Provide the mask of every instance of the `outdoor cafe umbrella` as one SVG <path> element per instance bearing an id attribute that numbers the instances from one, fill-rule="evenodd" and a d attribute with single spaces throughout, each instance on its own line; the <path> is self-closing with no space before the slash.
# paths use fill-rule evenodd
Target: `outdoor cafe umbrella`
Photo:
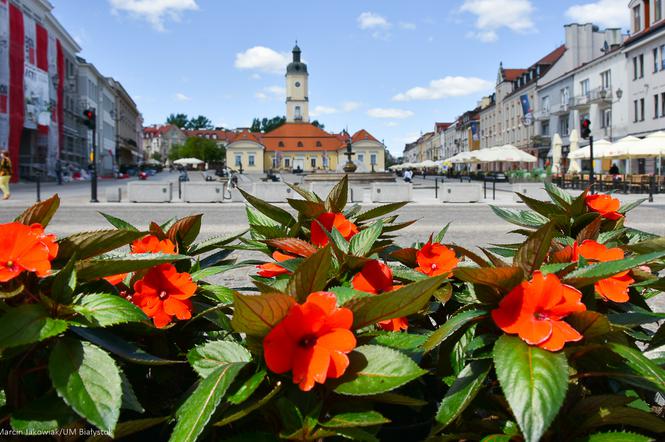
<path id="1" fill-rule="evenodd" d="M 430 168 L 434 168 L 439 166 L 437 163 L 429 159 L 417 164 L 417 167 Z"/>
<path id="2" fill-rule="evenodd" d="M 205 162 L 201 160 L 196 158 L 182 158 L 177 160 L 173 161 L 174 164 L 181 165 L 198 165 L 203 163 Z"/>
<path id="3" fill-rule="evenodd" d="M 461 152 L 446 160 L 454 164 L 471 163 L 475 163 L 480 161 L 472 152 L 465 151 Z"/>
<path id="4" fill-rule="evenodd" d="M 514 162 L 521 162 L 532 163 L 537 162 L 537 158 L 534 156 L 520 149 L 515 146 L 510 144 L 499 146 L 487 150 L 492 151 L 495 159 L 491 161 Z"/>
<path id="5" fill-rule="evenodd" d="M 602 140 L 594 141 L 594 159 L 609 158 L 609 152 L 612 145 L 609 141 L 600 139 Z M 578 159 L 590 159 L 590 144 L 569 154 L 568 158 L 577 160 Z"/>
<path id="6" fill-rule="evenodd" d="M 665 131 L 660 131 L 651 134 L 628 148 L 629 157 L 637 158 L 658 157 L 665 155 Z"/>
<path id="7" fill-rule="evenodd" d="M 627 136 L 622 138 L 614 143 L 612 145 L 608 150 L 608 156 L 612 158 L 621 159 L 626 159 L 630 158 L 630 149 L 638 143 L 642 141 L 638 138 L 633 136 Z"/>
<path id="8" fill-rule="evenodd" d="M 578 150 L 579 146 L 579 137 L 576 129 L 573 129 L 570 134 L 570 142 L 569 153 L 568 157 L 571 161 L 568 170 L 568 174 L 575 174 L 580 172 L 581 170 L 578 160 L 571 159 L 571 156 Z"/>
<path id="9" fill-rule="evenodd" d="M 553 174 L 561 174 L 561 167 L 562 145 L 562 141 L 560 135 L 557 133 L 555 133 L 552 139 L 552 170 L 551 170 Z"/>

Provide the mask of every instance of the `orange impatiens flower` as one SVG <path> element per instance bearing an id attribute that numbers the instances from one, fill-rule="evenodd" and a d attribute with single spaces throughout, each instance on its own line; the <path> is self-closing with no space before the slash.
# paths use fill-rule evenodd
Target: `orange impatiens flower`
<path id="1" fill-rule="evenodd" d="M 393 273 L 389 266 L 377 260 L 371 260 L 366 262 L 360 272 L 353 277 L 352 282 L 354 289 L 365 292 L 375 294 L 379 294 L 392 291 L 402 287 L 393 285 Z M 379 326 L 384 330 L 391 331 L 407 330 L 408 326 L 408 319 L 404 317 L 400 318 L 394 318 L 379 322 Z"/>
<path id="2" fill-rule="evenodd" d="M 53 235 L 46 235 L 40 224 L 29 226 L 20 223 L 15 222 L 0 225 L 0 283 L 8 282 L 25 271 L 36 273 L 40 277 L 47 276 L 51 268 L 51 261 L 57 254 L 58 248 Z"/>
<path id="3" fill-rule="evenodd" d="M 275 263 L 265 263 L 256 267 L 260 270 L 256 273 L 260 276 L 269 278 L 285 274 L 291 273 L 289 270 Z M 280 252 L 281 251 L 275 251 L 272 255 L 273 259 L 278 262 L 283 262 L 295 258 L 294 256 Z"/>
<path id="4" fill-rule="evenodd" d="M 293 305 L 286 316 L 270 331 L 263 341 L 264 355 L 268 369 L 277 374 L 282 374 L 291 371 L 293 382 L 298 385 L 302 391 L 310 391 L 316 383 L 323 384 L 327 378 L 340 378 L 349 366 L 348 354 L 356 347 L 356 338 L 350 330 L 353 320 L 353 315 L 350 309 L 337 307 L 337 301 L 334 293 L 326 292 L 314 292 L 308 296 L 305 303 Z"/>
<path id="5" fill-rule="evenodd" d="M 629 286 L 636 281 L 630 276 L 629 271 L 624 271 L 607 278 L 603 279 L 595 283 L 595 290 L 601 297 L 605 301 L 610 300 L 619 303 L 627 302 L 629 299 Z M 604 262 L 624 259 L 624 251 L 619 248 L 609 248 L 592 240 L 585 240 L 580 244 L 574 243 L 573 248 L 573 261 L 578 261 L 580 256 L 591 262 Z"/>
<path id="6" fill-rule="evenodd" d="M 349 221 L 343 214 L 339 213 L 325 212 L 311 222 L 311 243 L 317 246 L 322 247 L 328 244 L 328 237 L 321 226 L 328 232 L 331 232 L 333 228 L 339 231 L 340 234 L 347 240 L 359 232 L 359 230 L 356 225 Z"/>
<path id="7" fill-rule="evenodd" d="M 618 212 L 621 205 L 620 201 L 606 194 L 589 194 L 591 195 L 586 195 L 585 200 L 587 207 L 592 211 L 600 213 L 602 217 L 611 220 L 618 220 L 624 216 Z"/>
<path id="8" fill-rule="evenodd" d="M 527 343 L 551 351 L 560 351 L 566 342 L 574 342 L 582 339 L 582 335 L 563 320 L 567 316 L 571 313 L 585 311 L 586 307 L 581 301 L 582 294 L 573 287 L 561 283 L 558 277 L 554 274 L 543 275 L 540 271 L 535 271 L 532 280 L 523 282 L 502 299 L 498 307 L 491 312 L 492 317 L 497 326 L 507 333 L 516 334 Z"/>
<path id="9" fill-rule="evenodd" d="M 430 239 L 416 254 L 416 259 L 418 266 L 414 269 L 428 276 L 449 275 L 459 262 L 459 260 L 455 255 L 454 251 L 439 243 L 432 243 Z"/>
<path id="10" fill-rule="evenodd" d="M 143 310 L 148 317 L 152 318 L 155 326 L 161 329 L 171 322 L 174 316 L 181 320 L 190 319 L 192 306 L 190 298 L 194 295 L 197 287 L 196 283 L 192 281 L 191 275 L 187 273 L 178 273 L 175 267 L 171 264 L 162 264 L 150 269 L 145 276 L 134 284 L 134 293 L 131 298 L 132 302 Z"/>
<path id="11" fill-rule="evenodd" d="M 135 240 L 130 247 L 131 253 L 137 254 L 148 253 L 176 254 L 175 246 L 171 240 L 167 239 L 161 240 L 157 237 L 153 235 L 147 235 L 142 238 Z M 115 286 L 123 282 L 127 275 L 127 273 L 122 274 L 113 275 L 102 278 Z"/>

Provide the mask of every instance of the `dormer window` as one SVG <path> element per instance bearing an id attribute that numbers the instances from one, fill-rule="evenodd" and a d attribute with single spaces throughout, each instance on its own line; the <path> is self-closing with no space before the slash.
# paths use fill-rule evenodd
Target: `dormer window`
<path id="1" fill-rule="evenodd" d="M 633 17 L 633 25 L 634 33 L 635 33 L 639 32 L 642 28 L 641 23 L 641 5 L 636 5 L 633 9 L 632 13 Z"/>
<path id="2" fill-rule="evenodd" d="M 303 143 L 299 141 L 297 144 L 297 147 L 303 147 Z"/>
<path id="3" fill-rule="evenodd" d="M 316 147 L 322 147 L 322 143 L 319 141 L 316 142 Z"/>
<path id="4" fill-rule="evenodd" d="M 278 147 L 284 147 L 284 144 L 281 140 L 280 142 L 279 140 Z"/>

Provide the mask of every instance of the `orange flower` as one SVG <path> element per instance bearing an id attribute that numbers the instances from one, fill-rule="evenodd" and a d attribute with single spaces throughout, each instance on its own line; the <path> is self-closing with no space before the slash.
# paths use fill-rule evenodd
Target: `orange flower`
<path id="1" fill-rule="evenodd" d="M 359 232 L 357 226 L 345 218 L 344 214 L 338 213 L 327 212 L 322 214 L 311 223 L 311 242 L 317 246 L 322 247 L 328 244 L 328 237 L 321 227 L 322 224 L 326 231 L 331 232 L 333 228 L 337 229 L 343 237 L 347 240 Z"/>
<path id="2" fill-rule="evenodd" d="M 554 273 L 543 276 L 540 271 L 535 271 L 530 282 L 524 281 L 502 299 L 497 309 L 492 310 L 491 315 L 497 326 L 507 333 L 516 334 L 527 343 L 551 351 L 560 351 L 566 342 L 574 342 L 582 339 L 582 335 L 562 319 L 574 312 L 586 311 L 586 307 L 581 301 L 581 294 L 577 289 L 561 283 L 558 277 Z"/>
<path id="3" fill-rule="evenodd" d="M 146 315 L 153 319 L 154 325 L 158 328 L 163 328 L 171 322 L 174 316 L 182 320 L 191 319 L 192 302 L 188 299 L 193 296 L 198 286 L 192 281 L 190 273 L 178 273 L 172 264 L 162 264 L 150 269 L 145 276 L 134 284 L 134 294 L 131 300 L 134 304 L 141 308 Z"/>
<path id="4" fill-rule="evenodd" d="M 323 384 L 327 378 L 338 378 L 343 375 L 349 364 L 348 354 L 356 345 L 356 339 L 350 330 L 353 320 L 352 311 L 346 308 L 338 308 L 335 294 L 328 292 L 314 292 L 308 296 L 305 304 L 294 304 L 284 319 L 271 330 L 263 341 L 264 355 L 267 366 L 274 373 L 282 374 L 291 371 L 293 382 L 299 385 L 301 391 L 310 391 L 316 383 Z"/>
<path id="5" fill-rule="evenodd" d="M 366 262 L 360 272 L 355 275 L 352 280 L 352 284 L 355 289 L 361 291 L 374 294 L 379 294 L 392 291 L 402 287 L 393 285 L 393 273 L 389 266 L 377 260 L 371 260 Z M 379 326 L 384 330 L 391 331 L 407 330 L 408 326 L 408 319 L 404 317 L 400 318 L 394 318 L 379 322 Z"/>
<path id="6" fill-rule="evenodd" d="M 256 267 L 260 270 L 256 273 L 260 276 L 269 278 L 285 274 L 290 274 L 291 272 L 283 267 L 275 263 L 265 263 Z M 272 257 L 278 262 L 282 262 L 287 260 L 294 259 L 295 257 L 278 251 L 274 251 Z"/>
<path id="7" fill-rule="evenodd" d="M 618 212 L 621 204 L 619 200 L 611 197 L 610 195 L 602 194 L 590 194 L 585 197 L 586 206 L 592 211 L 600 213 L 602 217 L 611 220 L 618 220 L 624 216 Z"/>
<path id="8" fill-rule="evenodd" d="M 450 275 L 452 271 L 457 265 L 459 261 L 452 250 L 439 243 L 432 243 L 430 239 L 417 253 L 416 258 L 418 265 L 415 270 L 429 276 Z"/>
<path id="9" fill-rule="evenodd" d="M 0 225 L 0 283 L 9 281 L 25 271 L 36 273 L 40 277 L 47 276 L 52 267 L 50 261 L 57 255 L 58 248 L 54 236 L 44 234 L 43 228 L 37 224 L 30 226 L 15 222 Z"/>
<path id="10" fill-rule="evenodd" d="M 135 254 L 148 253 L 155 253 L 174 254 L 176 253 L 175 246 L 170 239 L 159 240 L 155 235 L 147 235 L 135 241 L 130 245 L 131 253 Z M 113 275 L 102 278 L 104 279 L 114 286 L 119 284 L 125 280 L 127 273 L 122 274 Z"/>
<path id="11" fill-rule="evenodd" d="M 605 301 L 610 300 L 619 303 L 627 302 L 629 299 L 629 286 L 636 281 L 629 275 L 629 271 L 624 271 L 607 278 L 603 279 L 595 283 L 595 290 Z M 578 261 L 580 256 L 584 257 L 586 260 L 594 262 L 604 262 L 624 259 L 624 251 L 619 248 L 608 248 L 604 245 L 592 240 L 584 240 L 580 246 L 575 242 L 573 246 L 573 261 Z"/>

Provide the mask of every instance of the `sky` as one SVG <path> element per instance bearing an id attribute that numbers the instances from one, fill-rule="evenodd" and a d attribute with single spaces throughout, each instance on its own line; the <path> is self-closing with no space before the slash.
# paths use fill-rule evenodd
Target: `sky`
<path id="1" fill-rule="evenodd" d="M 271 117 L 285 114 L 285 69 L 296 39 L 308 66 L 311 119 L 318 119 L 330 131 L 365 129 L 384 142 L 393 154 L 400 154 L 406 142 L 414 141 L 422 133 L 433 130 L 434 122 L 446 122 L 475 107 L 482 96 L 492 93 L 500 61 L 507 68 L 527 67 L 564 42 L 563 24 L 575 22 L 627 29 L 629 19 L 628 0 L 338 0 L 334 1 L 138 0 L 52 0 L 54 14 L 82 48 L 80 55 L 97 66 L 100 72 L 121 82 L 137 103 L 146 125 L 163 122 L 170 113 L 207 116 L 215 125 L 229 128 L 248 127 L 254 117 Z"/>

